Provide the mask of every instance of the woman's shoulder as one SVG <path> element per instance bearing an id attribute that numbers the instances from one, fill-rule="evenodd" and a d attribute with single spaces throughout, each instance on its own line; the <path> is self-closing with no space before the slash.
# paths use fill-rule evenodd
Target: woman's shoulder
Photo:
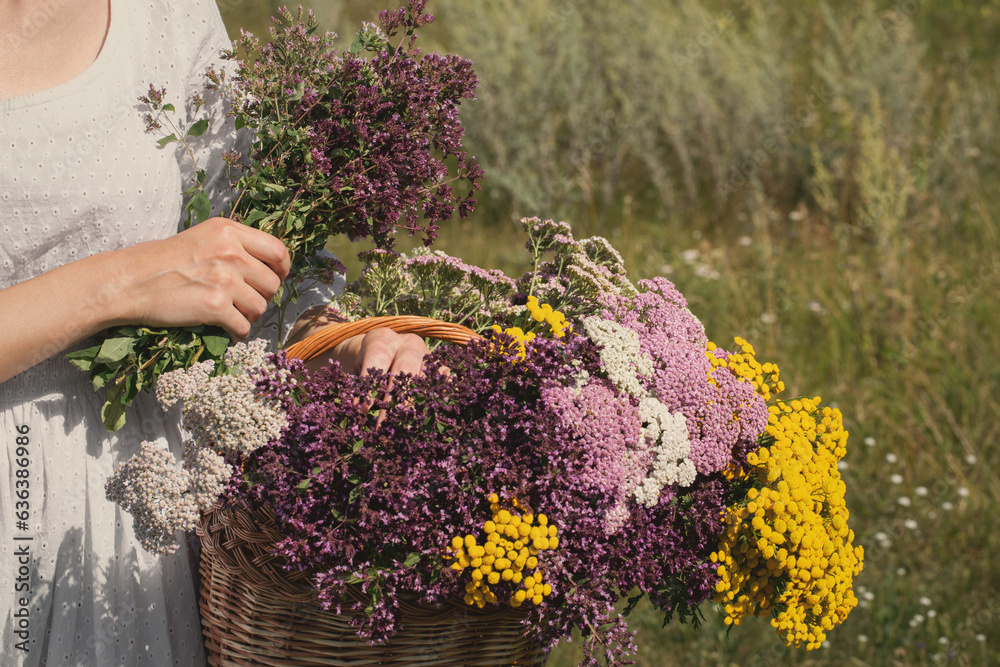
<path id="1" fill-rule="evenodd" d="M 206 59 L 216 58 L 220 50 L 231 45 L 215 0 L 121 0 L 117 3 L 121 8 L 123 18 L 137 46 L 147 46 L 152 50 L 145 55 L 154 59 L 169 59 L 173 68 L 183 71 L 188 67 L 193 68 L 200 66 Z"/>

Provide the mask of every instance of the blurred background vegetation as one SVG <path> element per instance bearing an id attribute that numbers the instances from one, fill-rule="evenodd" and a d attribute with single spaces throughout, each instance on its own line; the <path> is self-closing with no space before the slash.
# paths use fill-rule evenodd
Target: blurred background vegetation
<path id="1" fill-rule="evenodd" d="M 848 486 L 853 528 L 867 552 L 865 570 L 855 584 L 861 603 L 823 648 L 809 653 L 784 648 L 765 619 L 752 619 L 728 633 L 708 605 L 703 628 L 663 624 L 657 613 L 641 607 L 630 619 L 638 633 L 639 665 L 1000 665 L 1000 569 L 991 560 L 1000 550 L 998 435 L 1000 428 L 1000 242 L 997 222 L 1000 161 L 1000 0 L 903 0 L 758 3 L 747 0 L 664 1 L 538 0 L 533 2 L 432 0 L 427 9 L 438 17 L 423 36 L 423 49 L 458 53 L 473 60 L 481 80 L 479 97 L 463 111 L 468 147 L 488 172 L 475 215 L 448 225 L 437 247 L 473 262 L 519 274 L 525 267 L 515 220 L 528 214 L 571 221 L 580 236 L 605 235 L 623 252 L 633 277 L 668 275 L 685 294 L 712 339 L 720 343 L 742 334 L 757 346 L 758 358 L 779 363 L 790 395 L 817 394 L 842 409 L 852 436 L 842 472 Z M 360 24 L 388 6 L 369 0 L 313 0 L 322 27 L 349 39 Z M 279 3 L 262 0 L 218 0 L 232 35 L 244 27 L 262 36 Z M 557 647 L 550 665 L 577 664 L 576 644 Z"/>

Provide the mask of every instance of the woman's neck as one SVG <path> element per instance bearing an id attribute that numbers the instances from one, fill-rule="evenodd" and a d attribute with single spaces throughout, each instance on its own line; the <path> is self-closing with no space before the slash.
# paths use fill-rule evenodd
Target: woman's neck
<path id="1" fill-rule="evenodd" d="M 0 99 L 6 99 L 49 89 L 72 80 L 93 64 L 103 47 L 110 21 L 110 0 L 0 0 Z"/>

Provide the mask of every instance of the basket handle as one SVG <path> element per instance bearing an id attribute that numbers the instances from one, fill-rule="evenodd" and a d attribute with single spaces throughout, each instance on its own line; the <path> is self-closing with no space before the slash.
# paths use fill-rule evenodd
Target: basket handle
<path id="1" fill-rule="evenodd" d="M 386 327 L 398 333 L 414 333 L 421 336 L 466 346 L 471 340 L 481 337 L 467 327 L 421 316 L 382 316 L 329 325 L 318 332 L 286 348 L 285 352 L 290 357 L 308 361 L 326 353 L 342 342 L 356 335 L 363 334 L 380 327 Z"/>

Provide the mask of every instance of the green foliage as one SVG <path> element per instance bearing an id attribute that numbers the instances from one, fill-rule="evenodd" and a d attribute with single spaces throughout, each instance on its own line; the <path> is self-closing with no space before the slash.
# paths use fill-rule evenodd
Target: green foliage
<path id="1" fill-rule="evenodd" d="M 119 430 L 125 423 L 125 410 L 142 390 L 151 387 L 156 377 L 172 370 L 189 367 L 199 361 L 214 360 L 219 371 L 223 368 L 223 355 L 229 344 L 228 334 L 218 327 L 195 326 L 180 328 L 122 327 L 116 329 L 98 345 L 68 354 L 67 357 L 74 366 L 89 373 L 95 390 L 108 388 L 101 412 L 102 421 L 109 431 Z"/>

